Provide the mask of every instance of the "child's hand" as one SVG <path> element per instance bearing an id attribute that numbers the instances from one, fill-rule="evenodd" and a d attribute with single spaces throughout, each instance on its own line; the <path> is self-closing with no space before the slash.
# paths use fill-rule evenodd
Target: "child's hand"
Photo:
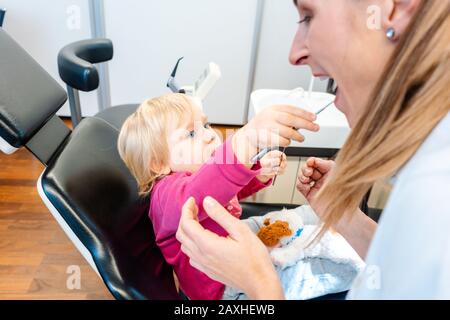
<path id="1" fill-rule="evenodd" d="M 283 174 L 287 165 L 287 161 L 286 156 L 282 151 L 274 150 L 267 153 L 260 161 L 261 168 L 260 174 L 258 177 L 259 180 L 264 183 L 268 181 L 277 175 Z"/>

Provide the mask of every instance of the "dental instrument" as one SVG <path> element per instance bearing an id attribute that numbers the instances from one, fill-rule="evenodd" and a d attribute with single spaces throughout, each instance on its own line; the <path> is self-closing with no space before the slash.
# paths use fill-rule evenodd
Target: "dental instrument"
<path id="1" fill-rule="evenodd" d="M 2 8 L 0 8 L 0 28 L 3 27 L 3 24 L 6 12 L 6 9 Z"/>
<path id="2" fill-rule="evenodd" d="M 166 86 L 170 88 L 172 92 L 177 93 L 184 93 L 180 87 L 176 82 L 175 78 L 179 63 L 185 57 L 180 57 L 177 61 L 167 82 Z"/>
<path id="3" fill-rule="evenodd" d="M 216 64 L 211 61 L 192 86 L 186 86 L 180 87 L 176 82 L 175 78 L 178 66 L 183 57 L 178 59 L 178 60 L 168 80 L 167 85 L 171 90 L 173 92 L 179 93 L 183 93 L 193 97 L 200 102 L 204 100 L 207 95 L 221 77 L 220 67 Z"/>
<path id="4" fill-rule="evenodd" d="M 320 114 L 321 113 L 335 102 L 333 101 L 331 102 L 322 108 L 320 109 L 316 112 L 315 113 L 316 116 Z"/>

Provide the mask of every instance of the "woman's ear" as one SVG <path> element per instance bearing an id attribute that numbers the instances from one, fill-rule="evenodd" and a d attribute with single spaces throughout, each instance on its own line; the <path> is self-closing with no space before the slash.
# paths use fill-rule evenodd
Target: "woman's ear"
<path id="1" fill-rule="evenodd" d="M 382 19 L 382 26 L 385 33 L 389 29 L 394 30 L 394 35 L 390 39 L 394 41 L 404 34 L 409 25 L 412 18 L 415 14 L 422 0 L 383 0 Z"/>

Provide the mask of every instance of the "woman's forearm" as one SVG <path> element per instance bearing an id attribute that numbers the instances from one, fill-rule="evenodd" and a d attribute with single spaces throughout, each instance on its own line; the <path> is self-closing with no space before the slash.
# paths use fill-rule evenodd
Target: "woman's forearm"
<path id="1" fill-rule="evenodd" d="M 336 230 L 342 235 L 358 254 L 362 259 L 365 259 L 371 242 L 377 227 L 377 223 L 370 218 L 359 209 L 358 208 L 353 215 L 349 216 L 345 216 L 337 225 Z"/>
<path id="2" fill-rule="evenodd" d="M 255 282 L 252 287 L 245 291 L 250 299 L 255 300 L 284 300 L 285 298 L 282 286 L 276 272 L 273 272 L 260 277 L 260 280 Z"/>

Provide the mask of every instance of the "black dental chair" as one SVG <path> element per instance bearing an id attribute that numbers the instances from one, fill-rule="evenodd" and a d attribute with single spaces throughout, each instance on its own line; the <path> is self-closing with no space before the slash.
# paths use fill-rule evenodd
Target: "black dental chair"
<path id="1" fill-rule="evenodd" d="M 136 109 L 137 105 L 126 105 L 109 108 L 93 117 L 85 118 L 71 131 L 56 114 L 67 98 L 66 92 L 31 56 L 0 27 L 0 150 L 10 154 L 23 146 L 33 153 L 46 167 L 37 184 L 39 194 L 50 211 L 71 240 L 101 278 L 116 299 L 178 299 L 182 297 L 176 290 L 171 267 L 165 262 L 159 249 L 156 245 L 151 223 L 147 216 L 149 201 L 138 197 L 135 181 L 119 157 L 116 146 L 119 130 L 126 117 Z M 94 63 L 112 59 L 112 46 L 109 40 L 97 40 L 76 43 L 63 49 L 58 59 L 62 79 L 71 87 L 87 91 L 96 89 L 98 85 L 98 75 Z M 278 209 L 282 206 L 243 204 L 244 217 Z"/>

